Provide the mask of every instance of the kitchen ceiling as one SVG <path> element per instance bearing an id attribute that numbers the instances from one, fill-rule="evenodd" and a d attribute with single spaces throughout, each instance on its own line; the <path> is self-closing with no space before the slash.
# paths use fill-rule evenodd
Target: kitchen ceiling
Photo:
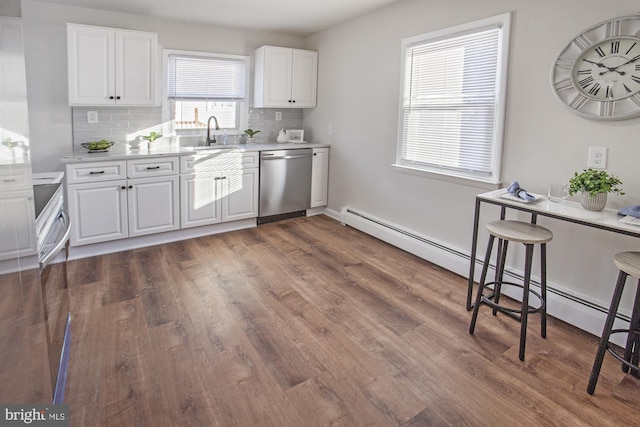
<path id="1" fill-rule="evenodd" d="M 272 1 L 258 0 L 39 0 L 48 3 L 108 11 L 135 14 L 177 20 L 240 28 L 269 31 L 305 36 L 318 32 L 340 23 L 401 0 L 276 0 Z"/>

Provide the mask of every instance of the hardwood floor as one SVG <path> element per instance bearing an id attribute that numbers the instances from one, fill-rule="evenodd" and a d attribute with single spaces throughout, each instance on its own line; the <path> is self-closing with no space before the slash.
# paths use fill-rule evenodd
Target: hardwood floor
<path id="1" fill-rule="evenodd" d="M 586 394 L 586 387 L 598 339 L 551 317 L 546 340 L 540 338 L 538 316 L 531 316 L 525 362 L 518 361 L 519 324 L 510 319 L 481 309 L 475 335 L 467 333 L 471 314 L 465 310 L 466 279 L 323 216 L 277 222 L 246 230 L 69 262 L 73 340 L 66 396 L 73 426 L 436 426 L 440 425 L 511 426 L 640 425 L 640 381 L 622 372 L 611 356 L 606 357 L 594 397 Z"/>

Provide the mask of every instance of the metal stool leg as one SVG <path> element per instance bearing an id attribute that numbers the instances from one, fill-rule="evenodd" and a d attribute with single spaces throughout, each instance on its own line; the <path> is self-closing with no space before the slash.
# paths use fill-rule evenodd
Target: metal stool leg
<path id="1" fill-rule="evenodd" d="M 540 312 L 541 316 L 541 336 L 546 339 L 546 318 L 547 310 L 546 306 L 547 296 L 547 287 L 546 256 L 546 242 L 541 245 L 541 283 L 540 287 L 541 287 L 542 308 Z"/>
<path id="2" fill-rule="evenodd" d="M 524 285 L 523 290 L 522 303 L 521 324 L 519 358 L 522 362 L 524 360 L 526 341 L 526 335 L 528 318 L 529 304 L 529 294 L 531 270 L 533 254 L 533 244 L 525 244 L 526 249 L 525 260 Z"/>
<path id="3" fill-rule="evenodd" d="M 593 395 L 597 382 L 609 340 L 611 332 L 623 291 L 626 279 L 628 275 L 624 272 L 620 271 L 605 324 L 594 362 L 587 389 L 588 394 Z"/>
<path id="4" fill-rule="evenodd" d="M 640 328 L 640 281 L 639 279 L 634 302 L 629 329 L 625 351 L 624 359 L 638 367 L 639 360 L 639 344 L 640 334 L 639 336 Z M 623 364 L 621 369 L 625 372 L 629 372 L 630 370 L 629 366 Z M 635 372 L 637 378 L 640 373 Z"/>
<path id="5" fill-rule="evenodd" d="M 499 239 L 498 252 L 497 259 L 498 259 L 496 267 L 496 275 L 494 289 L 494 301 L 497 305 L 500 299 L 501 293 L 501 287 L 504 275 L 504 271 L 506 262 L 506 256 L 509 242 L 507 240 Z M 497 308 L 493 308 L 493 313 L 494 317 L 497 313 Z"/>
<path id="6" fill-rule="evenodd" d="M 487 273 L 491 255 L 494 240 L 496 236 L 490 235 L 485 256 L 484 262 L 478 289 L 474 306 L 472 318 L 469 330 L 469 334 L 473 334 L 475 328 L 483 291 L 484 291 Z"/>

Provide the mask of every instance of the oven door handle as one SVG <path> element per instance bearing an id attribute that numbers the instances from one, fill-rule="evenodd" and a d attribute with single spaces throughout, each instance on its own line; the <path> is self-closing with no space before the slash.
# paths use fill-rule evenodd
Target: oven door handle
<path id="1" fill-rule="evenodd" d="M 44 269 L 66 245 L 69 240 L 71 229 L 71 225 L 69 216 L 66 211 L 62 210 L 59 213 L 59 217 L 61 216 L 63 220 L 66 225 L 65 231 L 62 237 L 56 244 L 40 261 L 40 269 Z"/>

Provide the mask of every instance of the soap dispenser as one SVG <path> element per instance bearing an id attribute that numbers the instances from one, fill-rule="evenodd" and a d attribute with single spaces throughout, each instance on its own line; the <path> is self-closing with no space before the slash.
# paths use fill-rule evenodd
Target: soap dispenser
<path id="1" fill-rule="evenodd" d="M 284 143 L 288 142 L 288 140 L 284 129 L 281 129 L 279 132 L 277 139 L 277 142 L 280 143 Z"/>

